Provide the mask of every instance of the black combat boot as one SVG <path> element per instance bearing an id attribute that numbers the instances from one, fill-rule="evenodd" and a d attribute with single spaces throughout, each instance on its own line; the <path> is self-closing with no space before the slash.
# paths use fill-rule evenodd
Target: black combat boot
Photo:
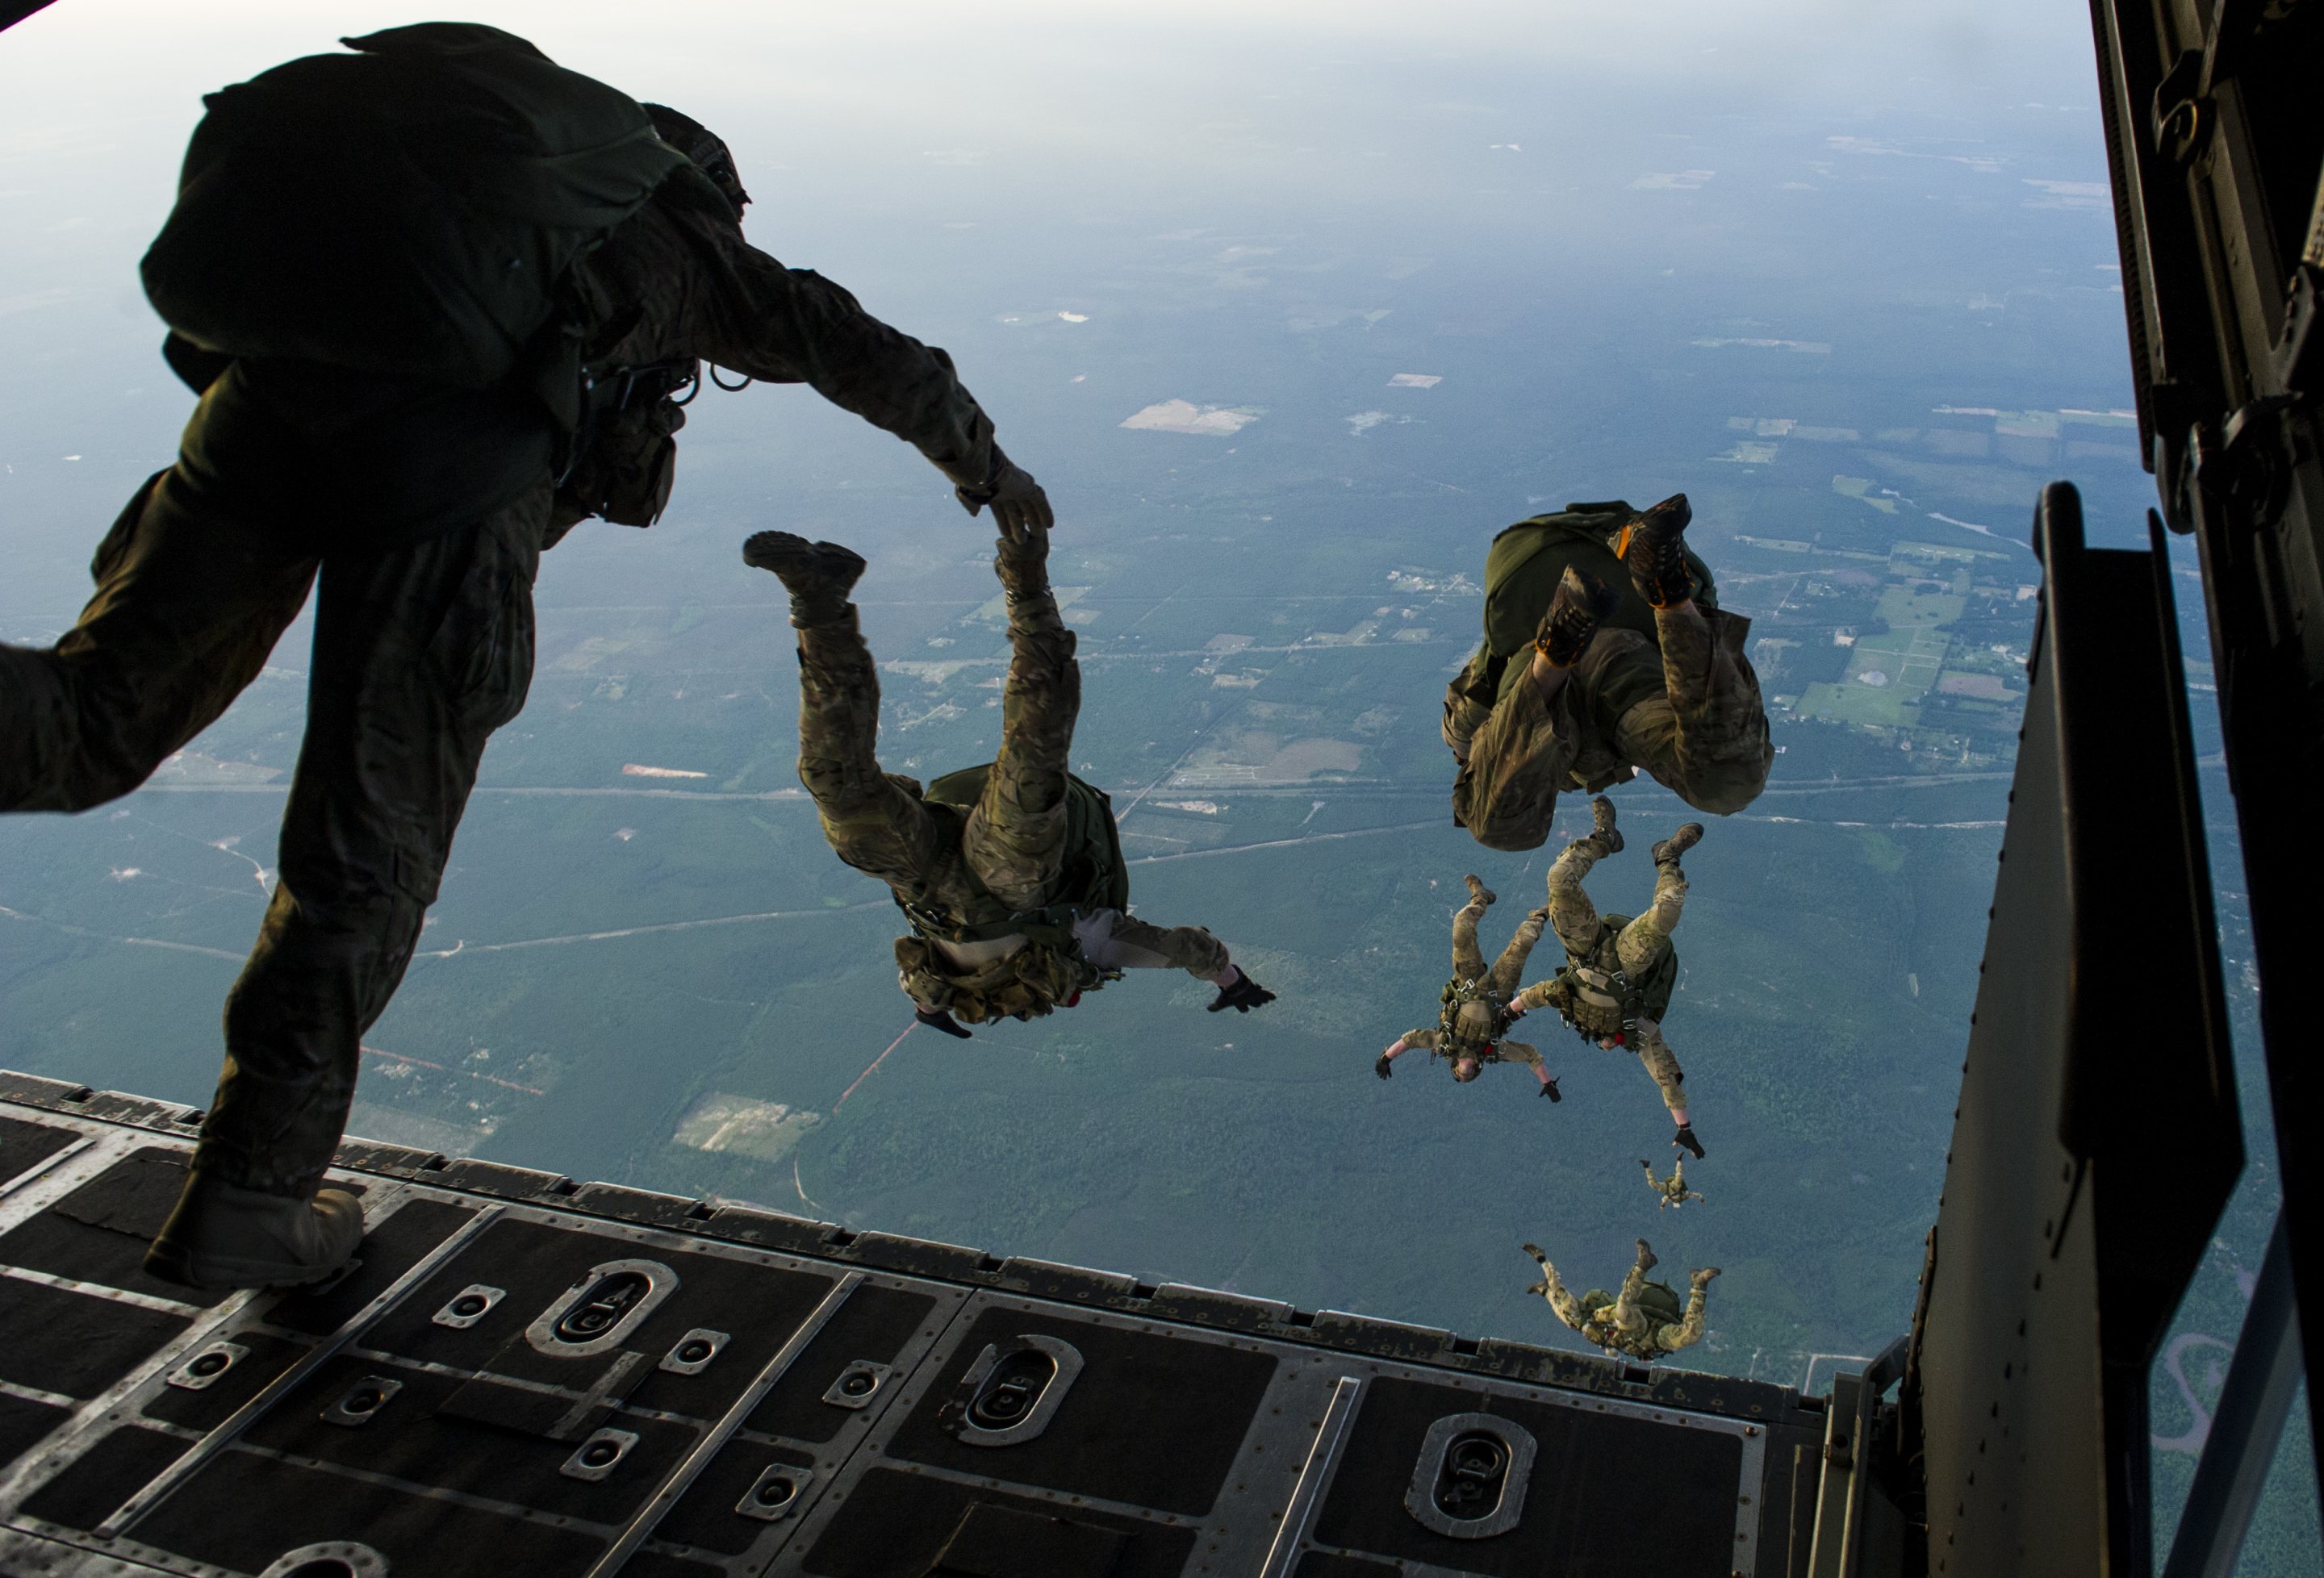
<path id="1" fill-rule="evenodd" d="M 776 574 L 791 595 L 791 621 L 795 627 L 835 623 L 846 610 L 850 592 L 867 566 L 861 555 L 840 545 L 827 542 L 810 543 L 795 534 L 770 531 L 752 535 L 742 546 L 744 563 Z"/>
<path id="2" fill-rule="evenodd" d="M 1597 577 L 1575 566 L 1567 565 L 1552 602 L 1538 628 L 1535 647 L 1553 666 L 1572 667 L 1584 654 L 1602 621 L 1618 607 L 1618 594 Z"/>
<path id="3" fill-rule="evenodd" d="M 227 1183 L 195 1170 L 170 1218 L 143 1259 L 146 1271 L 165 1281 L 203 1289 L 288 1286 L 320 1281 L 341 1270 L 362 1241 L 364 1231 L 360 1200 L 348 1191 L 323 1188 L 308 1198 L 268 1193 Z"/>
<path id="4" fill-rule="evenodd" d="M 957 1039 L 973 1039 L 973 1032 L 962 1025 L 946 1011 L 918 1008 L 915 1014 L 915 1022 Z"/>
<path id="5" fill-rule="evenodd" d="M 1687 601 L 1694 593 L 1693 579 L 1682 550 L 1683 535 L 1691 519 L 1691 507 L 1683 492 L 1655 505 L 1626 524 L 1616 540 L 1614 550 L 1624 561 L 1640 594 L 1655 608 L 1670 608 Z"/>
<path id="6" fill-rule="evenodd" d="M 1247 1014 L 1256 1007 L 1263 1006 L 1276 999 L 1276 994 L 1261 986 L 1247 975 L 1239 971 L 1237 979 L 1232 985 L 1220 987 L 1213 1001 L 1206 1005 L 1207 1011 L 1216 1013 L 1231 1008 L 1240 1014 Z"/>
<path id="7" fill-rule="evenodd" d="M 1497 902 L 1498 895 L 1486 887 L 1477 876 L 1471 874 L 1463 877 L 1471 901 L 1489 907 Z"/>
<path id="8" fill-rule="evenodd" d="M 1654 862 L 1658 866 L 1677 862 L 1684 852 L 1701 841 L 1705 830 L 1702 823 L 1689 821 L 1678 828 L 1671 837 L 1654 844 L 1651 853 Z"/>
<path id="9" fill-rule="evenodd" d="M 1703 1159 L 1705 1151 L 1690 1124 L 1677 1125 L 1672 1141 L 1674 1146 L 1682 1147 L 1698 1160 Z"/>

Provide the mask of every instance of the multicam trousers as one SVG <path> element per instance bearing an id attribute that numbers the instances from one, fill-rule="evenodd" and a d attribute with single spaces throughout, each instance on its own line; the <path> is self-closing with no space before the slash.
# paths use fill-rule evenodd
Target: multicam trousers
<path id="1" fill-rule="evenodd" d="M 1679 1323 L 1656 1323 L 1639 1304 L 1648 1271 L 1643 1255 L 1627 1274 L 1615 1300 L 1592 1311 L 1584 1333 L 1592 1341 L 1638 1358 L 1650 1360 L 1667 1355 L 1701 1341 L 1704 1334 L 1707 1296 L 1704 1285 L 1693 1285 Z"/>
<path id="2" fill-rule="evenodd" d="M 1407 1031 L 1401 1039 L 1406 1046 L 1440 1053 L 1455 1060 L 1478 1056 L 1489 1042 L 1495 1050 L 1487 1060 L 1519 1062 L 1538 1069 L 1543 1062 L 1536 1048 L 1497 1034 L 1506 1025 L 1505 1011 L 1517 992 L 1524 968 L 1549 917 L 1545 908 L 1530 912 L 1492 966 L 1487 967 L 1477 942 L 1478 926 L 1492 900 L 1473 892 L 1470 901 L 1455 913 L 1452 922 L 1452 963 L 1455 980 L 1477 983 L 1479 995 L 1461 1005 L 1456 1018 L 1457 1034 L 1433 1026 Z"/>
<path id="3" fill-rule="evenodd" d="M 1571 957 L 1585 958 L 1596 948 L 1600 926 L 1599 912 L 1582 886 L 1600 855 L 1597 842 L 1586 838 L 1569 843 L 1551 867 L 1547 879 L 1549 922 Z M 1674 859 L 1658 864 L 1654 900 L 1646 911 L 1625 925 L 1616 940 L 1617 956 L 1626 975 L 1641 979 L 1672 946 L 1671 936 L 1681 918 L 1689 885 L 1680 863 Z M 1683 1069 L 1663 1037 L 1656 1019 L 1641 1016 L 1636 1021 L 1630 1044 L 1673 1112 L 1687 1109 Z"/>
<path id="4" fill-rule="evenodd" d="M 1748 805 L 1764 788 L 1774 755 L 1758 681 L 1745 652 L 1751 621 L 1745 617 L 1690 605 L 1655 611 L 1656 642 L 1628 629 L 1601 629 L 1552 703 L 1521 673 L 1504 684 L 1489 711 L 1474 699 L 1472 673 L 1458 678 L 1449 689 L 1443 729 L 1445 741 L 1462 763 L 1454 790 L 1455 818 L 1484 846 L 1514 852 L 1538 848 L 1549 838 L 1559 793 L 1602 789 L 1641 768 L 1698 810 L 1728 815 Z M 1636 694 L 1643 669 L 1660 668 L 1660 690 L 1609 718 L 1601 703 L 1608 693 Z M 1507 660 L 1520 667 L 1531 660 L 1523 649 Z"/>
<path id="5" fill-rule="evenodd" d="M 853 604 L 835 621 L 800 628 L 800 778 L 814 798 L 830 845 L 845 863 L 885 881 L 908 903 L 967 912 L 988 905 L 986 895 L 1016 911 L 1046 905 L 1065 854 L 1067 763 L 1081 693 L 1074 640 L 1047 590 L 1010 603 L 1009 634 L 1013 655 L 1002 694 L 1002 743 L 979 803 L 964 818 L 925 801 L 918 781 L 881 770 L 875 757 L 880 696 L 874 659 L 861 636 Z"/>
<path id="6" fill-rule="evenodd" d="M 1491 901 L 1474 895 L 1453 916 L 1452 936 L 1452 966 L 1456 979 L 1479 982 L 1484 994 L 1504 1004 L 1517 993 L 1523 969 L 1550 915 L 1545 909 L 1530 912 L 1489 971 L 1478 944 L 1477 929 Z"/>
<path id="7" fill-rule="evenodd" d="M 490 735 L 521 709 L 533 667 L 532 586 L 550 502 L 546 482 L 511 505 L 410 546 L 318 555 L 318 530 L 289 528 L 222 508 L 173 467 L 143 486 L 97 550 L 97 592 L 76 625 L 50 649 L 0 648 L 0 810 L 82 811 L 127 793 L 220 714 L 256 674 L 314 587 L 318 601 L 306 730 L 282 820 L 277 882 L 252 955 L 226 1001 L 226 1064 L 196 1151 L 197 1169 L 247 1188 L 303 1194 L 329 1165 L 355 1088 L 360 1037 L 381 1015 L 408 966 Z"/>

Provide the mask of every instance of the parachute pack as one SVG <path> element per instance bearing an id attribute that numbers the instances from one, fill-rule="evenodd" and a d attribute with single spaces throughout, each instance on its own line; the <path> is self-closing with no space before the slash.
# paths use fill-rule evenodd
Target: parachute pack
<path id="1" fill-rule="evenodd" d="M 1507 1005 L 1486 995 L 1480 982 L 1455 976 L 1449 979 L 1440 994 L 1439 1032 L 1450 1044 L 1439 1048 L 1440 1054 L 1450 1057 L 1481 1056 L 1491 1052 L 1499 1035 L 1508 1027 Z M 1461 1026 L 1461 1010 L 1467 1003 L 1482 1000 L 1494 1014 L 1491 1032 L 1481 1038 L 1471 1037 Z"/>
<path id="2" fill-rule="evenodd" d="M 1609 546 L 1610 538 L 1638 512 L 1626 501 L 1570 503 L 1563 511 L 1535 517 L 1508 527 L 1497 535 L 1489 550 L 1485 573 L 1485 645 L 1489 656 L 1503 658 L 1530 647 L 1568 564 L 1596 575 L 1619 594 L 1619 605 L 1601 628 L 1631 629 L 1653 638 L 1655 633 L 1653 610 L 1636 591 L 1627 568 Z M 1716 583 L 1708 566 L 1688 546 L 1683 552 L 1697 586 L 1696 600 L 1707 607 L 1717 607 Z"/>
<path id="3" fill-rule="evenodd" d="M 1097 909 L 1126 909 L 1130 881 L 1109 797 L 1094 786 L 1068 774 L 1065 847 L 1052 904 L 1032 912 L 1011 912 L 994 898 L 967 913 L 942 913 L 899 901 L 915 935 L 896 940 L 896 953 L 904 988 L 921 1007 L 950 1013 L 963 1023 L 976 1023 L 1004 1017 L 1025 1019 L 1046 1014 L 1114 976 L 1084 960 L 1071 929 L 1075 917 Z M 969 986 L 932 945 L 935 940 L 973 942 L 1014 934 L 1026 935 L 1028 945 L 1009 957 L 1006 978 Z M 967 813 L 983 794 L 992 763 L 946 774 L 924 791 L 925 800 Z"/>
<path id="4" fill-rule="evenodd" d="M 1545 1005 L 1553 1008 L 1585 1040 L 1627 1037 L 1639 1018 L 1661 1021 L 1676 987 L 1678 969 L 1676 950 L 1666 947 L 1641 977 L 1628 977 L 1619 963 L 1618 938 L 1632 917 L 1618 914 L 1600 915 L 1597 938 L 1589 952 L 1561 966 L 1553 980 Z M 1588 967 L 1606 975 L 1613 985 L 1597 989 L 1619 999 L 1619 1005 L 1609 1007 L 1590 1002 L 1582 995 L 1583 983 L 1576 973 L 1578 967 Z"/>
<path id="5" fill-rule="evenodd" d="M 1600 628 L 1631 630 L 1655 640 L 1654 610 L 1636 590 L 1624 563 L 1611 551 L 1610 539 L 1637 511 L 1624 500 L 1570 503 L 1563 512 L 1537 516 L 1506 528 L 1492 540 L 1486 564 L 1483 665 L 1472 665 L 1463 688 L 1478 704 L 1490 710 L 1507 686 L 1526 671 L 1538 628 L 1569 564 L 1597 576 L 1618 594 L 1618 605 Z M 1613 679 L 1618 693 L 1599 699 L 1605 716 L 1611 720 L 1660 687 L 1653 665 L 1632 665 Z M 1716 584 L 1708 566 L 1689 546 L 1683 550 L 1696 583 L 1696 600 L 1707 608 L 1717 608 Z"/>
<path id="6" fill-rule="evenodd" d="M 1679 1323 L 1683 1318 L 1683 1305 L 1674 1289 L 1663 1282 L 1646 1281 L 1634 1303 L 1649 1322 L 1656 1326 Z M 1587 1316 L 1593 1317 L 1609 1310 L 1617 1301 L 1616 1296 L 1601 1289 L 1591 1289 L 1582 1296 L 1581 1302 Z"/>
<path id="7" fill-rule="evenodd" d="M 1063 938 L 1037 935 L 1034 928 L 1052 925 L 1054 918 L 1103 908 L 1120 910 L 1128 906 L 1129 879 L 1109 795 L 1077 776 L 1067 775 L 1065 846 L 1052 904 L 1041 912 L 1012 913 L 994 899 L 989 913 L 935 920 L 932 931 L 915 914 L 915 929 L 954 941 L 967 941 L 1019 931 L 1061 945 L 1071 945 L 1069 920 Z M 993 763 L 949 773 L 930 784 L 923 794 L 927 802 L 968 812 L 982 796 Z"/>
<path id="8" fill-rule="evenodd" d="M 344 41 L 355 53 L 300 58 L 210 96 L 189 143 L 175 207 L 140 266 L 148 299 L 173 331 L 200 348 L 231 357 L 293 359 L 476 390 L 517 379 L 535 387 L 568 431 L 578 423 L 577 334 L 559 299 L 567 268 L 689 161 L 659 138 L 645 107 L 614 88 L 558 66 L 525 40 L 479 23 L 428 23 Z"/>

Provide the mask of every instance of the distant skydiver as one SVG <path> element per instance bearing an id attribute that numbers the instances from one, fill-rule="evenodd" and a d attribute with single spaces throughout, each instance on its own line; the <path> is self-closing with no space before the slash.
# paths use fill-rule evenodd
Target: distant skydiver
<path id="1" fill-rule="evenodd" d="M 1670 937 L 1680 920 L 1688 888 L 1680 857 L 1703 837 L 1702 824 L 1688 822 L 1652 848 L 1657 878 L 1652 904 L 1637 917 L 1599 913 L 1582 885 L 1595 862 L 1624 848 L 1611 802 L 1602 795 L 1592 797 L 1594 831 L 1568 844 L 1548 872 L 1548 918 L 1568 957 L 1554 977 L 1517 993 L 1508 1006 L 1512 1018 L 1544 1006 L 1553 1007 L 1577 1033 L 1604 1048 L 1630 1047 L 1660 1089 L 1676 1128 L 1673 1142 L 1701 1159 L 1705 1153 L 1690 1124 L 1682 1069 L 1662 1035 L 1660 1025 L 1677 980 L 1677 959 Z"/>
<path id="2" fill-rule="evenodd" d="M 1683 1175 L 1683 1156 L 1674 1159 L 1673 1172 L 1667 1179 L 1658 1178 L 1651 1162 L 1641 1158 L 1640 1164 L 1645 1172 L 1646 1187 L 1658 1197 L 1658 1208 L 1682 1209 L 1685 1203 L 1703 1201 L 1704 1197 L 1686 1187 Z"/>
<path id="3" fill-rule="evenodd" d="M 1682 541 L 1692 513 L 1683 493 L 1639 513 L 1624 502 L 1582 503 L 1510 527 L 1496 537 L 1486 564 L 1485 643 L 1448 690 L 1442 733 L 1460 765 L 1453 791 L 1454 821 L 1488 847 L 1517 852 L 1540 847 L 1548 837 L 1559 793 L 1596 792 L 1646 771 L 1700 811 L 1728 815 L 1749 804 L 1763 789 L 1773 757 L 1757 679 L 1745 654 L 1750 620 L 1719 610 L 1711 572 Z"/>
<path id="4" fill-rule="evenodd" d="M 1465 1083 L 1476 1078 L 1485 1064 L 1510 1061 L 1526 1063 L 1540 1083 L 1540 1095 L 1555 1102 L 1562 1099 L 1558 1087 L 1535 1047 L 1507 1039 L 1504 1032 L 1515 1017 L 1510 1005 L 1527 959 L 1552 912 L 1545 908 L 1532 911 L 1489 971 L 1476 941 L 1479 922 L 1498 896 L 1471 874 L 1464 878 L 1471 897 L 1452 919 L 1452 977 L 1442 991 L 1437 1027 L 1407 1031 L 1377 1059 L 1373 1071 L 1382 1079 L 1392 1078 L 1392 1060 L 1410 1050 L 1423 1050 L 1449 1060 L 1454 1079 Z"/>
<path id="5" fill-rule="evenodd" d="M 1637 1240 L 1637 1259 L 1615 1296 L 1596 1288 L 1576 1299 L 1563 1286 L 1555 1269 L 1537 1246 L 1528 1243 L 1522 1247 L 1540 1265 L 1544 1279 L 1526 1290 L 1545 1297 L 1560 1320 L 1611 1356 L 1653 1362 L 1699 1342 L 1703 1337 L 1707 1287 L 1721 1271 L 1715 1266 L 1691 1272 L 1691 1291 L 1683 1313 L 1675 1292 L 1665 1284 L 1646 1281 L 1646 1273 L 1659 1262 L 1646 1240 Z"/>
<path id="6" fill-rule="evenodd" d="M 1005 522 L 994 562 L 1005 595 L 1012 656 L 1002 696 L 1001 748 L 995 762 L 950 774 L 929 785 L 882 770 L 875 753 L 881 693 L 849 593 L 866 564 L 848 548 L 772 531 L 746 541 L 744 561 L 778 575 L 790 594 L 791 624 L 798 630 L 800 771 L 833 849 L 844 862 L 888 883 L 912 931 L 894 943 L 900 983 L 922 1023 L 964 1039 L 967 1024 L 1047 1015 L 1131 968 L 1179 968 L 1218 988 L 1208 1010 L 1248 1012 L 1275 996 L 1237 968 L 1219 940 L 1201 927 L 1157 928 L 1128 913 L 1128 875 L 1108 797 L 1066 771 L 1081 691 L 1074 636 L 1064 625 L 1047 575 L 1047 534 L 1038 524 Z"/>
<path id="7" fill-rule="evenodd" d="M 872 318 L 845 290 L 751 247 L 740 229 L 746 197 L 725 145 L 694 121 L 557 67 L 524 41 L 479 24 L 429 23 L 351 41 L 356 53 L 302 58 L 213 96 L 190 143 L 176 207 L 142 267 L 148 295 L 172 329 L 164 356 L 201 397 L 175 464 L 143 484 L 96 552 L 94 600 L 52 649 L 0 648 L 0 809 L 81 811 L 128 793 L 228 707 L 318 584 L 307 732 L 284 812 L 277 883 L 254 949 L 226 1005 L 226 1060 L 184 1194 L 146 1261 L 155 1276 L 203 1288 L 300 1283 L 335 1272 L 364 1234 L 355 1196 L 320 1189 L 355 1089 L 359 1035 L 381 1015 L 409 962 L 489 736 L 521 708 L 534 660 L 531 588 L 540 552 L 586 516 L 646 526 L 668 500 L 681 395 L 706 360 L 762 381 L 800 383 L 919 448 L 972 514 L 989 504 L 1004 528 L 1045 528 L 1052 518 L 1040 487 L 1006 457 L 947 356 Z"/>

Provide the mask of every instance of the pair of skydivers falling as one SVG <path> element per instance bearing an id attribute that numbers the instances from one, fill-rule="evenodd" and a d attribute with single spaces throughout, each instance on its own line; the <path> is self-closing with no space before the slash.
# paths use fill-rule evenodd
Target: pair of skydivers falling
<path id="1" fill-rule="evenodd" d="M 918 447 L 972 514 L 992 509 L 1013 652 L 1000 758 L 923 788 L 876 763 L 877 683 L 846 596 L 862 564 L 846 550 L 762 534 L 747 554 L 789 585 L 802 665 L 801 771 L 840 858 L 889 881 L 911 923 L 897 962 L 918 1015 L 941 1029 L 1054 1010 L 1126 968 L 1179 967 L 1214 986 L 1214 1012 L 1270 1000 L 1205 931 L 1151 928 L 1130 913 L 1111 807 L 1065 770 L 1080 676 L 1045 575 L 1050 507 L 945 355 L 872 317 L 843 289 L 751 247 L 741 233 L 747 196 L 727 146 L 697 122 L 557 66 L 526 41 L 481 24 L 438 23 L 385 31 L 215 94 L 189 146 L 176 206 L 140 271 L 170 333 L 164 358 L 200 398 L 174 463 L 141 485 L 97 550 L 92 601 L 52 647 L 0 647 L 0 811 L 81 811 L 129 793 L 226 709 L 312 594 L 318 602 L 306 733 L 286 806 L 276 884 L 252 956 L 226 1004 L 226 1059 L 180 1198 L 145 1262 L 156 1278 L 208 1289 L 309 1283 L 335 1274 L 364 1236 L 360 1201 L 324 1184 L 355 1091 L 361 1034 L 383 1014 L 410 960 L 490 735 L 522 708 L 534 656 L 531 588 L 541 555 L 583 518 L 650 525 L 669 498 L 678 430 L 704 361 L 761 381 L 801 383 Z M 1559 791 L 1601 789 L 1642 767 L 1705 811 L 1737 810 L 1764 781 L 1766 728 L 1735 619 L 1718 611 L 1676 502 L 1637 519 L 1627 505 L 1582 506 L 1514 528 L 1495 542 L 1485 645 L 1448 698 L 1444 735 L 1461 763 L 1455 816 L 1490 848 L 1537 847 Z M 1635 555 L 1647 570 L 1651 611 L 1588 565 Z"/>

